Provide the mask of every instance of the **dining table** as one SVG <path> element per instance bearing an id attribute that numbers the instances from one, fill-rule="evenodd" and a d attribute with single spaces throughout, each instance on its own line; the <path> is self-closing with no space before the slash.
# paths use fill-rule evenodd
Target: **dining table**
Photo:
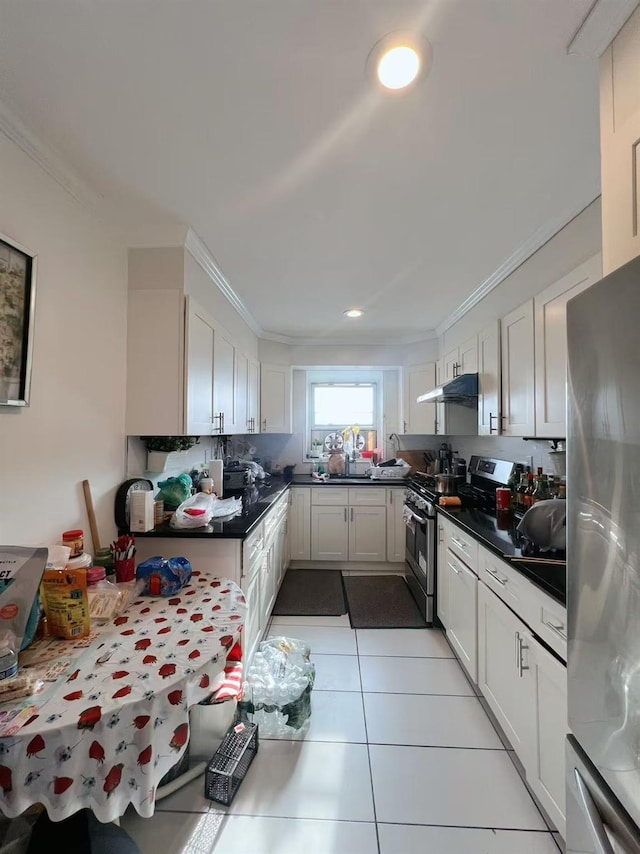
<path id="1" fill-rule="evenodd" d="M 0 704 L 0 811 L 11 819 L 37 803 L 43 805 L 52 820 L 62 820 L 83 808 L 91 809 L 102 823 L 119 819 L 131 803 L 142 817 L 153 816 L 156 790 L 163 777 L 177 764 L 187 750 L 190 732 L 189 710 L 199 703 L 234 697 L 224 686 L 229 673 L 238 671 L 246 606 L 244 594 L 234 582 L 195 569 L 188 584 L 173 596 L 165 598 L 139 595 L 113 621 L 93 628 L 90 636 L 74 641 L 48 638 L 35 641 L 20 657 L 19 677 L 27 677 L 33 686 L 32 695 Z"/>

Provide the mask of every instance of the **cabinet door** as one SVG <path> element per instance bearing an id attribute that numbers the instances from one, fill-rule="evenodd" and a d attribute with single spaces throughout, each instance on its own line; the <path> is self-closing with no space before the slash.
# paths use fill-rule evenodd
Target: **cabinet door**
<path id="1" fill-rule="evenodd" d="M 474 684 L 478 682 L 477 629 L 477 594 L 478 580 L 475 574 L 448 549 L 446 555 L 446 562 L 449 586 L 447 607 L 448 615 L 447 636 Z"/>
<path id="2" fill-rule="evenodd" d="M 561 834 L 565 839 L 565 741 L 568 730 L 567 715 L 567 669 L 530 634 L 525 634 L 527 662 L 535 687 L 535 713 L 532 717 L 532 730 L 529 736 L 529 752 L 523 762 L 529 784 Z"/>
<path id="3" fill-rule="evenodd" d="M 441 516 L 438 513 L 437 518 L 438 534 L 437 575 L 436 583 L 437 591 L 437 615 L 441 622 L 446 628 L 449 624 L 449 610 L 448 606 L 449 598 L 449 575 L 446 560 L 447 545 L 446 528 Z"/>
<path id="4" fill-rule="evenodd" d="M 251 578 L 243 577 L 241 586 L 245 596 L 247 609 L 244 629 L 242 634 L 243 660 L 245 667 L 249 666 L 254 653 L 261 636 L 260 623 L 261 606 L 260 602 L 261 572 L 257 572 Z"/>
<path id="5" fill-rule="evenodd" d="M 236 402 L 235 395 L 236 373 L 236 347 L 217 326 L 214 336 L 214 358 L 213 381 L 214 411 L 214 419 L 216 419 L 216 432 L 226 434 L 236 432 Z"/>
<path id="6" fill-rule="evenodd" d="M 403 563 L 405 559 L 406 529 L 403 517 L 404 495 L 404 490 L 396 488 L 387 488 L 386 530 L 387 550 L 387 561 Z"/>
<path id="7" fill-rule="evenodd" d="M 248 396 L 249 362 L 248 357 L 243 353 L 237 350 L 236 357 L 235 398 L 236 404 L 235 420 L 236 432 L 241 433 L 245 433 L 249 432 L 248 410 Z"/>
<path id="8" fill-rule="evenodd" d="M 444 359 L 440 358 L 436 363 L 436 385 L 437 387 L 441 386 L 444 381 L 445 376 L 444 371 Z"/>
<path id="9" fill-rule="evenodd" d="M 533 299 L 501 319 L 502 369 L 502 422 L 504 435 L 517 436 L 535 436 L 534 359 L 534 326 Z"/>
<path id="10" fill-rule="evenodd" d="M 259 363 L 249 358 L 248 366 L 247 405 L 247 432 L 254 433 L 260 431 L 260 414 L 259 410 L 260 396 L 260 367 Z"/>
<path id="11" fill-rule="evenodd" d="M 514 749 L 524 765 L 527 759 L 530 740 L 532 710 L 535 706 L 535 686 L 525 658 L 528 651 L 521 648 L 526 645 L 527 627 L 481 582 L 478 588 L 478 625 L 479 677 L 478 684 L 486 700 Z"/>
<path id="12" fill-rule="evenodd" d="M 600 60 L 600 129 L 603 242 L 603 271 L 605 275 L 617 269 L 640 254 L 640 7 L 630 17 Z"/>
<path id="13" fill-rule="evenodd" d="M 386 561 L 386 508 L 382 506 L 361 506 L 349 508 L 349 561 Z"/>
<path id="14" fill-rule="evenodd" d="M 498 321 L 494 321 L 478 335 L 478 378 L 479 386 L 478 409 L 478 435 L 498 435 L 501 431 L 500 406 L 500 326 Z"/>
<path id="15" fill-rule="evenodd" d="M 311 560 L 311 490 L 305 486 L 301 488 L 291 488 L 290 493 L 289 520 L 288 524 L 289 532 L 289 551 L 291 560 Z"/>
<path id="16" fill-rule="evenodd" d="M 403 424 L 403 433 L 408 434 L 433 434 L 435 430 L 435 403 L 417 403 L 416 398 L 435 387 L 436 382 L 435 363 L 410 366 L 403 371 L 404 387 L 404 410 L 405 416 Z"/>
<path id="17" fill-rule="evenodd" d="M 444 374 L 443 381 L 447 381 L 455 378 L 459 373 L 460 364 L 459 361 L 459 348 L 457 347 L 445 354 L 444 359 Z"/>
<path id="18" fill-rule="evenodd" d="M 344 561 L 348 560 L 349 553 L 348 508 L 344 506 L 316 506 L 311 507 L 311 560 Z"/>
<path id="19" fill-rule="evenodd" d="M 459 352 L 459 361 L 460 367 L 459 374 L 475 373 L 478 372 L 478 340 L 477 336 L 473 336 L 472 338 L 460 345 Z"/>
<path id="20" fill-rule="evenodd" d="M 600 279 L 601 258 L 599 254 L 547 288 L 534 299 L 535 315 L 535 379 L 536 435 L 560 438 L 566 436 L 567 376 L 567 348 L 566 305 L 569 300 Z"/>
<path id="21" fill-rule="evenodd" d="M 271 365 L 262 363 L 261 368 L 261 391 L 260 395 L 261 405 L 261 433 L 291 433 L 291 370 L 289 366 L 281 365 Z"/>
<path id="22" fill-rule="evenodd" d="M 192 435 L 211 435 L 213 428 L 213 376 L 214 354 L 214 330 L 206 318 L 192 302 L 187 312 L 186 333 L 187 359 L 186 372 L 186 390 L 187 432 Z"/>
<path id="23" fill-rule="evenodd" d="M 275 580 L 276 546 L 275 541 L 272 541 L 265 553 L 260 576 L 261 580 L 260 599 L 260 628 L 263 632 L 268 623 L 275 599 Z"/>

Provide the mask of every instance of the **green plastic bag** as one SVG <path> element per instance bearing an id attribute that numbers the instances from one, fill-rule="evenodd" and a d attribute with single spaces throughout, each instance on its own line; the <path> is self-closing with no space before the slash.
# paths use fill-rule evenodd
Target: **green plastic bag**
<path id="1" fill-rule="evenodd" d="M 171 477 L 158 483 L 160 490 L 156 496 L 157 500 L 163 500 L 165 505 L 170 508 L 176 508 L 191 495 L 192 481 L 190 475 L 183 473 L 176 477 Z"/>

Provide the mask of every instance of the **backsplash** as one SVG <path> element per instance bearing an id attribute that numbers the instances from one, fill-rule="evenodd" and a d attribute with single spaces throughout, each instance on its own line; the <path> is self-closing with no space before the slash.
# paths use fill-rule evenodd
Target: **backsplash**
<path id="1" fill-rule="evenodd" d="M 526 441 L 520 438 L 479 436 L 475 437 L 445 437 L 455 452 L 469 462 L 471 455 L 485 456 L 517 462 L 525 462 L 529 465 L 529 459 L 532 458 L 532 468 L 542 467 L 545 473 L 565 475 L 565 454 L 551 454 L 552 446 L 550 442 L 543 439 Z"/>

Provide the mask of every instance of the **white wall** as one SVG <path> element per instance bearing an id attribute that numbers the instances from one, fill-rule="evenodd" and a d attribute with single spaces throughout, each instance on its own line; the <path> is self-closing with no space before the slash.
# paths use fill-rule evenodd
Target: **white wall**
<path id="1" fill-rule="evenodd" d="M 86 477 L 91 483 L 101 537 L 106 544 L 113 538 L 113 497 L 116 486 L 123 479 L 125 460 L 124 416 L 125 389 L 127 257 L 124 245 L 119 245 L 92 213 L 79 205 L 50 177 L 9 140 L 0 133 L 0 232 L 38 254 L 35 338 L 30 406 L 23 409 L 0 407 L 0 544 L 49 544 L 58 541 L 62 530 L 82 526 L 91 546 L 81 484 Z"/>

